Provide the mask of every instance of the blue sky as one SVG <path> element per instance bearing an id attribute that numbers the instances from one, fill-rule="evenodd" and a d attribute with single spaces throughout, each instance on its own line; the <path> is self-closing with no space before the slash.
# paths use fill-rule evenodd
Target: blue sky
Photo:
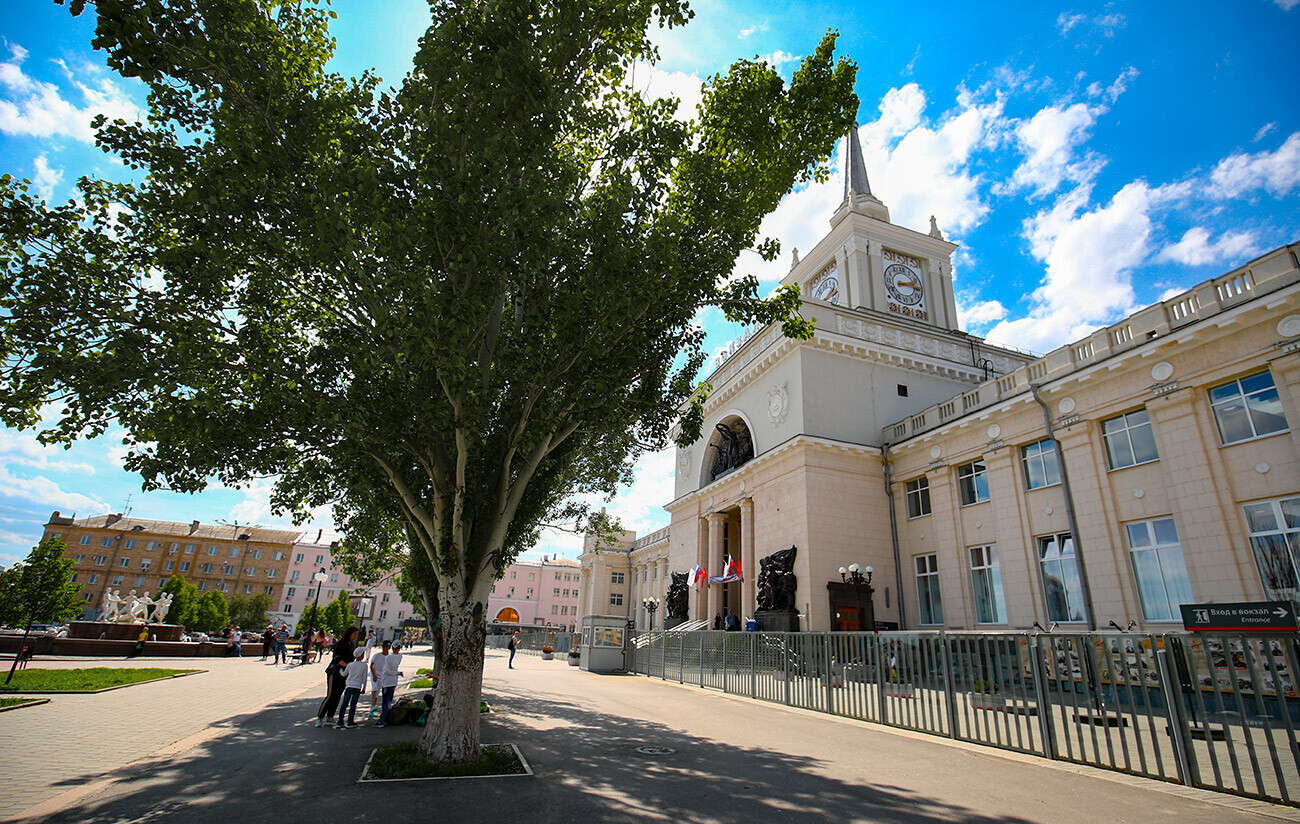
<path id="1" fill-rule="evenodd" d="M 840 31 L 839 51 L 857 61 L 860 131 L 873 191 L 890 207 L 894 222 L 924 229 L 931 214 L 961 248 L 955 260 L 959 307 L 966 330 L 1040 353 L 1300 236 L 1300 0 L 1239 0 L 1233 3 L 1079 3 L 1051 7 L 1020 3 L 708 2 L 694 3 L 696 19 L 684 29 L 657 32 L 661 63 L 637 68 L 634 83 L 649 95 L 678 94 L 689 113 L 701 81 L 737 59 L 760 56 L 788 75 L 828 28 Z M 93 11 L 77 20 L 52 3 L 0 0 L 0 172 L 31 178 L 49 199 L 63 201 L 80 174 L 122 177 L 123 167 L 94 148 L 88 122 L 97 113 L 133 117 L 144 100 L 140 87 L 109 74 L 102 57 L 89 49 Z M 39 446 L 29 434 L 0 429 L 0 564 L 25 556 L 52 509 L 84 515 L 121 510 L 130 494 L 133 512 L 141 517 L 285 525 L 268 509 L 269 480 L 241 489 L 213 488 L 197 496 L 140 491 L 139 479 L 122 472 L 120 438 L 109 436 L 66 449 Z M 337 70 L 350 75 L 373 66 L 388 84 L 400 82 L 427 21 L 425 2 L 336 1 Z M 809 249 L 824 233 L 843 186 L 837 177 L 790 194 L 763 227 L 783 244 L 782 260 L 766 265 L 754 255 L 741 256 L 736 272 L 757 274 L 771 287 L 788 268 L 791 247 Z M 629 527 L 645 532 L 667 523 L 661 507 L 672 496 L 672 456 L 658 453 L 641 459 L 634 484 L 608 506 Z M 712 347 L 719 350 L 739 332 L 714 314 L 701 315 Z M 575 555 L 580 539 L 555 532 L 535 551 Z M 313 525 L 329 526 L 324 511 Z"/>

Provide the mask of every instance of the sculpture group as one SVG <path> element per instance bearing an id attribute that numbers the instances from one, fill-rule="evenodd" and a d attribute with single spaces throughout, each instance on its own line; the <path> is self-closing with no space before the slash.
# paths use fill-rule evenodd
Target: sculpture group
<path id="1" fill-rule="evenodd" d="M 163 623 L 172 603 L 173 597 L 171 593 L 164 593 L 157 599 L 150 598 L 150 594 L 147 590 L 143 596 L 137 596 L 135 590 L 131 590 L 128 596 L 122 597 L 119 590 L 107 589 L 104 595 L 102 622 L 115 623 Z"/>
<path id="2" fill-rule="evenodd" d="M 672 581 L 667 593 L 666 604 L 667 619 L 687 620 L 688 616 L 688 598 L 687 573 L 671 573 Z"/>
<path id="3" fill-rule="evenodd" d="M 757 606 L 759 611 L 768 612 L 798 612 L 796 595 L 797 589 L 797 578 L 793 571 L 794 562 L 797 551 L 796 546 L 772 554 L 760 560 L 760 572 L 757 581 Z"/>
<path id="4" fill-rule="evenodd" d="M 714 426 L 720 437 L 720 441 L 714 446 L 715 450 L 714 460 L 710 470 L 711 478 L 715 480 L 751 459 L 754 455 L 753 445 L 748 432 L 742 427 L 741 433 L 736 433 L 727 424 L 719 423 Z"/>

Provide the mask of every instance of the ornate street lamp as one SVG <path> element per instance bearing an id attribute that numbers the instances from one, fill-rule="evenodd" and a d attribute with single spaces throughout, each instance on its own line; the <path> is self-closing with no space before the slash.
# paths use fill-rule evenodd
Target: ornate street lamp
<path id="1" fill-rule="evenodd" d="M 317 582 L 318 586 L 316 591 L 310 620 L 307 629 L 310 634 L 315 635 L 316 624 L 317 609 L 321 587 L 328 577 L 326 569 L 322 567 L 318 572 L 313 575 L 313 580 Z"/>
<path id="2" fill-rule="evenodd" d="M 653 597 L 648 597 L 643 600 L 643 606 L 649 614 L 649 624 L 648 629 L 654 630 L 654 616 L 660 604 L 660 599 Z"/>
<path id="3" fill-rule="evenodd" d="M 874 568 L 868 565 L 863 567 L 856 563 L 852 563 L 847 567 L 840 567 L 839 572 L 841 576 L 842 582 L 853 587 L 857 600 L 859 615 L 863 618 L 863 631 L 875 631 L 874 608 L 873 599 L 874 589 L 870 586 Z M 865 611 L 863 607 L 862 593 L 865 588 L 867 598 Z"/>

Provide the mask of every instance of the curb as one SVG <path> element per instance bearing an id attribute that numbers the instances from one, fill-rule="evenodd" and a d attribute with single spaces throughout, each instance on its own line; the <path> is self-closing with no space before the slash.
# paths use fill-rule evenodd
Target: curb
<path id="1" fill-rule="evenodd" d="M 45 698 L 43 699 L 33 699 L 25 701 L 22 703 L 4 707 L 0 707 L 0 712 L 5 712 L 43 704 L 51 702 L 49 698 Z"/>
<path id="2" fill-rule="evenodd" d="M 529 763 L 515 744 L 507 743 L 503 745 L 512 749 L 523 768 L 524 772 L 518 773 L 483 775 L 451 776 L 432 776 L 388 779 L 366 778 L 370 764 L 379 748 L 374 749 L 367 760 L 356 783 L 393 783 L 419 781 L 489 779 L 531 777 L 536 776 Z M 503 746 L 500 744 L 485 744 L 482 746 Z"/>
<path id="3" fill-rule="evenodd" d="M 35 690 L 7 691 L 0 689 L 0 695 L 9 696 L 13 695 L 68 694 L 96 694 L 163 681 L 208 672 L 204 669 L 197 669 L 149 679 L 92 690 Z"/>

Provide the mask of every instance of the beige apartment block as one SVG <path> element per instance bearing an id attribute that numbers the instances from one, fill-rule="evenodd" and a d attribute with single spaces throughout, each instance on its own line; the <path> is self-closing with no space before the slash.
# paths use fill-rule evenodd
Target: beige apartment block
<path id="1" fill-rule="evenodd" d="M 586 546 L 581 614 L 622 616 L 648 629 L 643 597 L 665 597 L 671 574 L 703 567 L 709 577 L 721 576 L 728 559 L 741 566 L 741 580 L 690 589 L 690 618 L 708 620 L 730 609 L 744 621 L 755 613 L 760 560 L 780 550 L 796 549 L 798 627 L 805 630 L 861 629 L 868 622 L 867 598 L 878 628 L 1003 628 L 1116 626 L 1156 630 L 1180 625 L 1180 603 L 1300 598 L 1300 462 L 1293 426 L 1300 418 L 1300 266 L 1295 245 L 1283 247 L 1042 357 L 993 346 L 957 328 L 949 244 L 933 219 L 927 233 L 890 223 L 888 208 L 871 194 L 855 133 L 847 141 L 844 199 L 826 236 L 803 258 L 796 251 L 785 283 L 802 287 L 802 315 L 817 322 L 808 341 L 788 340 L 775 326 L 751 330 L 716 359 L 701 438 L 678 451 L 668 533 L 644 544 L 629 533 L 613 547 Z M 839 570 L 854 563 L 872 569 L 871 592 L 844 585 Z"/>

